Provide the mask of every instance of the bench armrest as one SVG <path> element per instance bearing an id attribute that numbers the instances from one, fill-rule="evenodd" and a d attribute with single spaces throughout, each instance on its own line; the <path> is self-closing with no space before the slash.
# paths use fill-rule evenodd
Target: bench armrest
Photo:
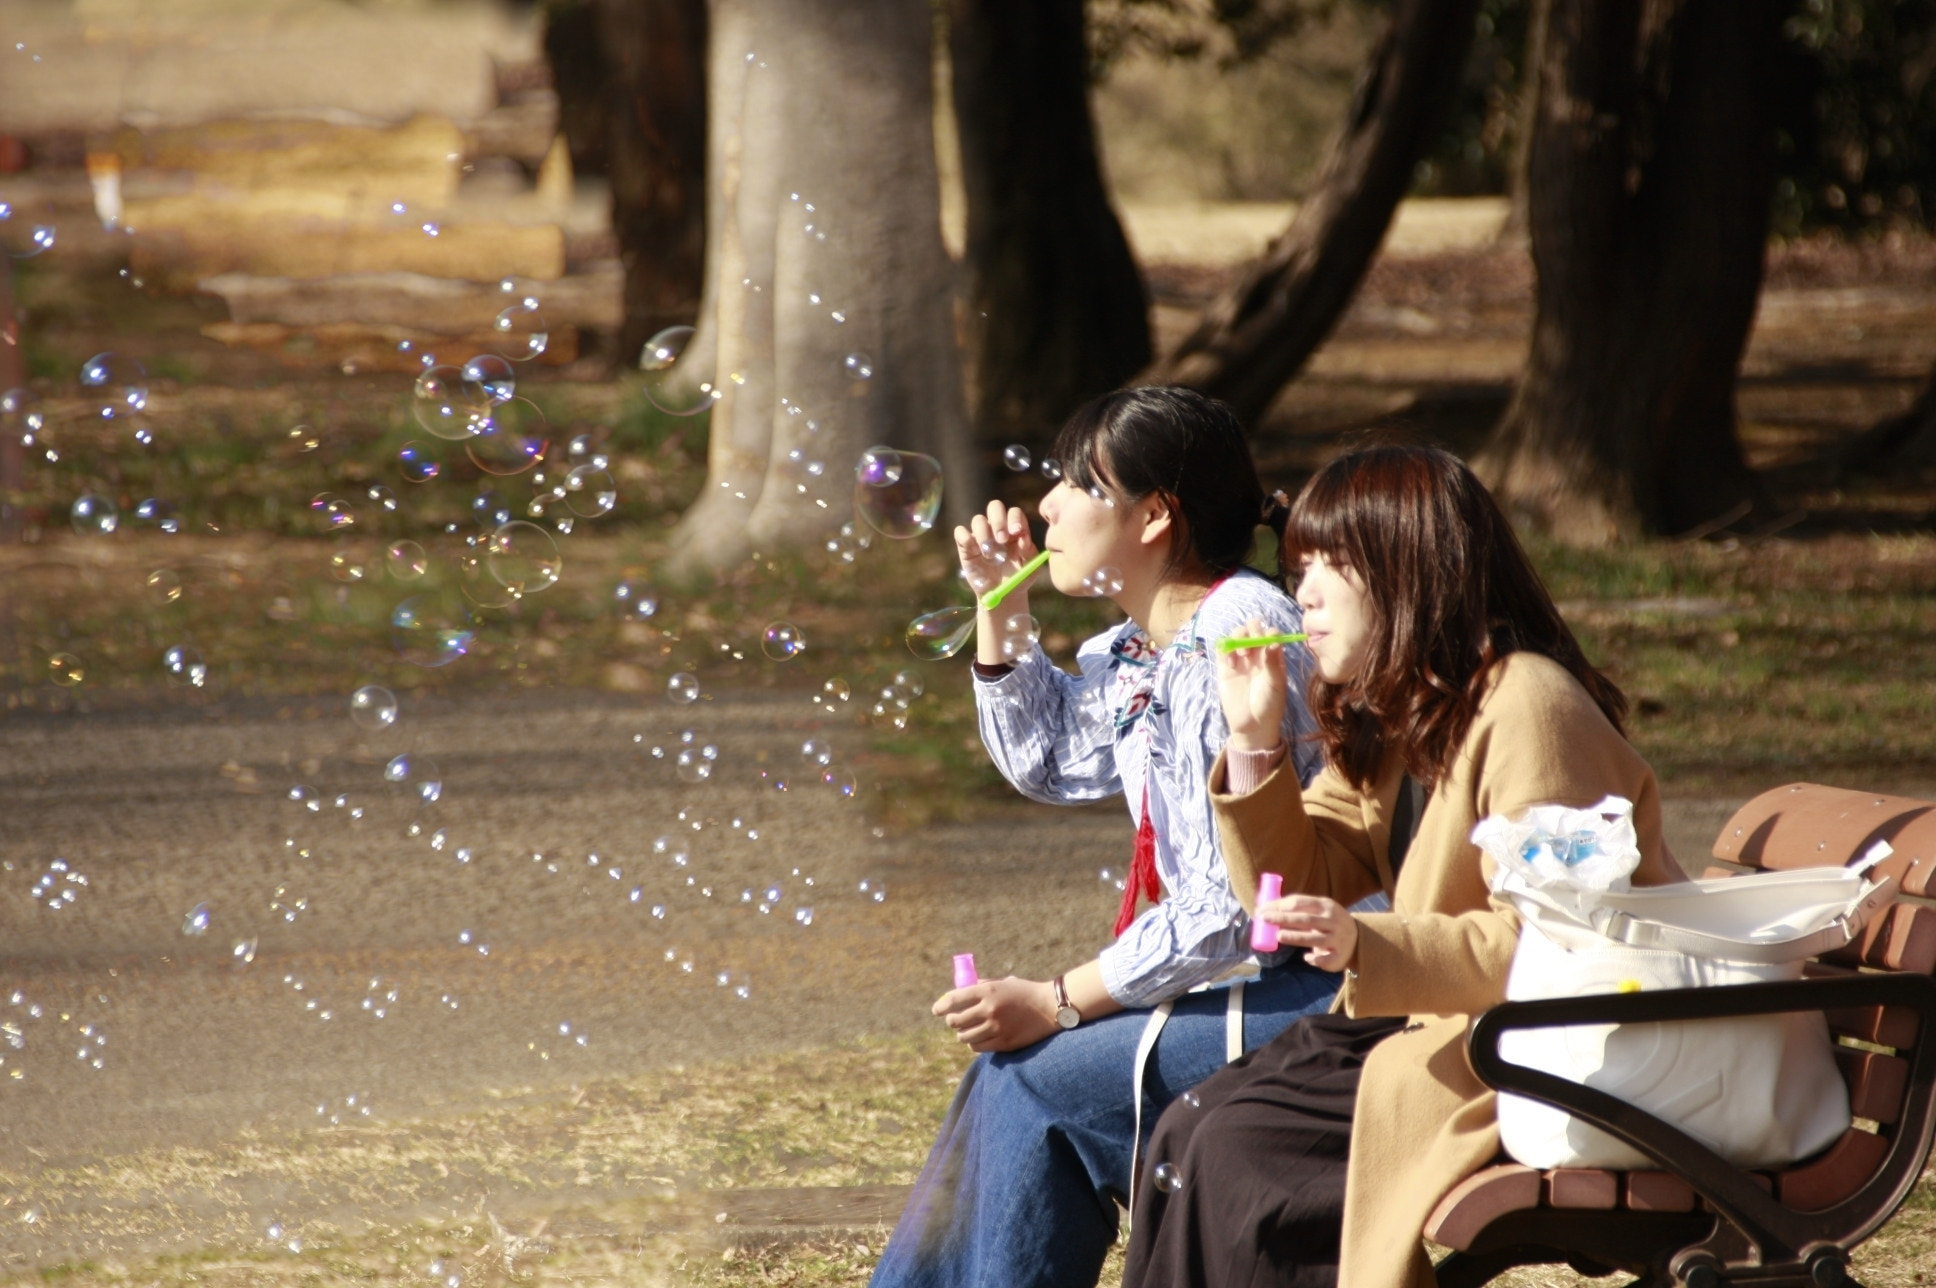
<path id="1" fill-rule="evenodd" d="M 1845 1248 L 1879 1228 L 1914 1186 L 1930 1148 L 1933 1126 L 1932 1089 L 1936 1087 L 1936 978 L 1906 973 L 1879 973 L 1794 981 L 1502 1003 L 1476 1018 L 1468 1038 L 1468 1054 L 1475 1072 L 1488 1086 L 1557 1107 L 1629 1144 L 1689 1184 L 1771 1260 L 1793 1258 L 1812 1245 L 1831 1241 Z M 1748 1174 L 1672 1124 L 1602 1091 L 1504 1060 L 1497 1049 L 1500 1036 L 1507 1031 L 1579 1025 L 1682 1021 L 1877 1006 L 1914 1007 L 1920 1022 L 1903 1113 L 1877 1174 L 1851 1197 L 1822 1213 L 1798 1214 L 1762 1190 Z"/>

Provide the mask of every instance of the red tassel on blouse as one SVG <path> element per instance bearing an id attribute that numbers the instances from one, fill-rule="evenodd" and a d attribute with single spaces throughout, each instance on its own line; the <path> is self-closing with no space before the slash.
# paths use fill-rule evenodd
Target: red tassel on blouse
<path id="1" fill-rule="evenodd" d="M 1161 890 L 1155 860 L 1155 833 L 1150 815 L 1148 789 L 1146 784 L 1135 842 L 1132 864 L 1125 885 L 1122 903 L 1114 927 L 1114 934 L 1119 937 L 1134 921 L 1140 896 L 1146 896 L 1153 904 L 1161 899 Z"/>

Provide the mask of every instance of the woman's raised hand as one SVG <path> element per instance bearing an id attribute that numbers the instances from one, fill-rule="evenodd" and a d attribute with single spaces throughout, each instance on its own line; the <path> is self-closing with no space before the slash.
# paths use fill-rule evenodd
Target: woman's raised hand
<path id="1" fill-rule="evenodd" d="M 954 534 L 960 565 L 972 590 L 980 596 L 1017 570 L 1037 553 L 1023 509 L 1006 506 L 1001 500 L 991 500 L 985 514 L 975 516 L 969 525 L 955 527 Z"/>
<path id="2" fill-rule="evenodd" d="M 1333 899 L 1319 896 L 1291 895 L 1259 905 L 1254 918 L 1278 928 L 1279 943 L 1303 947 L 1308 964 L 1336 973 L 1348 968 L 1355 956 L 1358 937 L 1357 923 L 1350 911 Z"/>
<path id="3" fill-rule="evenodd" d="M 1288 699 L 1289 684 L 1282 647 L 1271 645 L 1219 654 L 1217 661 L 1219 696 L 1230 734 L 1230 747 L 1240 751 L 1268 751 L 1283 743 L 1282 727 Z M 1252 617 L 1240 630 L 1246 637 L 1267 634 L 1268 630 L 1260 618 Z"/>

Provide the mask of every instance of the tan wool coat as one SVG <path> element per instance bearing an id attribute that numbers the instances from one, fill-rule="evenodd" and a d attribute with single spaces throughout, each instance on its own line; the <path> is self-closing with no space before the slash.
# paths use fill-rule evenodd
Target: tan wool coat
<path id="1" fill-rule="evenodd" d="M 1659 793 L 1651 770 L 1568 671 L 1543 656 L 1516 652 L 1500 663 L 1450 771 L 1433 788 L 1395 884 L 1387 860 L 1390 820 L 1404 770 L 1394 754 L 1364 791 L 1327 766 L 1303 792 L 1292 769 L 1282 766 L 1247 796 L 1228 796 L 1222 759 L 1211 770 L 1213 802 L 1234 889 L 1246 898 L 1261 870 L 1282 873 L 1285 890 L 1328 896 L 1347 905 L 1381 888 L 1392 896 L 1392 912 L 1358 915 L 1359 947 L 1338 1004 L 1355 1017 L 1410 1017 L 1407 1028 L 1377 1046 L 1364 1067 L 1353 1125 L 1346 1192 L 1340 1282 L 1346 1288 L 1417 1288 L 1435 1282 L 1421 1242 L 1423 1225 L 1438 1202 L 1457 1182 L 1493 1160 L 1499 1150 L 1493 1095 L 1473 1074 L 1464 1049 L 1470 1017 L 1502 1000 L 1520 924 L 1513 910 L 1489 894 L 1490 863 L 1468 839 L 1479 820 L 1549 802 L 1585 808 L 1612 794 L 1631 800 L 1642 857 L 1635 884 L 1660 884 L 1684 878 L 1662 841 Z"/>

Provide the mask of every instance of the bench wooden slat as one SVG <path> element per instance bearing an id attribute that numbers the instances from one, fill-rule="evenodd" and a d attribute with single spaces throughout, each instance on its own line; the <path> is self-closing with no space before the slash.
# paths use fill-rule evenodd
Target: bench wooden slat
<path id="1" fill-rule="evenodd" d="M 1427 1222 L 1424 1233 L 1432 1241 L 1456 1249 L 1467 1249 L 1490 1222 L 1510 1212 L 1539 1206 L 1542 1190 L 1541 1172 L 1518 1163 L 1497 1164 L 1468 1177 L 1446 1195 Z"/>
<path id="2" fill-rule="evenodd" d="M 1882 916 L 1869 923 L 1858 942 L 1836 952 L 1824 955 L 1824 959 L 1844 964 L 1859 964 L 1874 968 L 1925 974 L 1936 968 L 1936 910 L 1911 903 L 1895 903 Z"/>
<path id="3" fill-rule="evenodd" d="M 1917 1013 L 1912 1009 L 1904 1007 L 1864 1007 L 1851 1010 L 1828 1011 L 1825 1016 L 1832 1034 L 1899 1050 L 1911 1048 L 1915 1043 L 1919 1025 Z"/>
<path id="4" fill-rule="evenodd" d="M 1552 1208 L 1609 1210 L 1618 1206 L 1620 1186 L 1618 1173 L 1596 1168 L 1559 1168 L 1544 1173 L 1546 1204 Z"/>
<path id="5" fill-rule="evenodd" d="M 1788 1206 L 1802 1212 L 1822 1211 L 1851 1196 L 1874 1174 L 1888 1151 L 1888 1140 L 1878 1135 L 1851 1127 L 1829 1150 L 1812 1162 L 1780 1173 L 1777 1179 L 1777 1197 Z"/>
<path id="6" fill-rule="evenodd" d="M 1661 1212 L 1687 1212 L 1698 1206 L 1695 1192 L 1687 1182 L 1672 1173 L 1654 1170 L 1644 1170 L 1624 1173 L 1624 1201 L 1627 1208 L 1636 1211 Z"/>
<path id="7" fill-rule="evenodd" d="M 1892 1125 L 1900 1119 L 1908 1082 L 1910 1062 L 1900 1057 L 1839 1047 L 1833 1052 L 1850 1091 L 1850 1110 L 1853 1116 Z"/>
<path id="8" fill-rule="evenodd" d="M 1911 820 L 1889 839 L 1896 853 L 1883 866 L 1899 877 L 1904 893 L 1919 897 L 1930 897 L 1932 881 L 1936 881 L 1936 811 Z"/>
<path id="9" fill-rule="evenodd" d="M 1875 839 L 1894 838 L 1931 812 L 1930 802 L 1906 797 L 1860 792 L 1814 784 L 1793 784 L 1761 794 L 1746 804 L 1723 826 L 1711 852 L 1717 860 L 1773 870 L 1847 864 L 1866 851 Z M 1888 860 L 1898 872 L 1909 864 L 1907 856 Z"/>

